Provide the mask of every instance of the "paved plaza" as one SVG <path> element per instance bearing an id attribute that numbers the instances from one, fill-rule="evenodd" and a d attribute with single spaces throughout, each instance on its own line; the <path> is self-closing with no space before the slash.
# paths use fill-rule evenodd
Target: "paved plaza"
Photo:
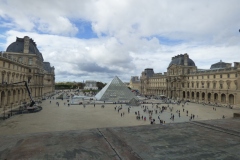
<path id="1" fill-rule="evenodd" d="M 185 104 L 185 106 L 174 104 L 170 104 L 169 107 L 173 108 L 172 112 L 168 109 L 163 111 L 163 113 L 159 113 L 160 110 L 156 108 L 157 103 L 161 103 L 161 100 L 148 100 L 148 104 L 143 104 L 140 106 L 131 106 L 129 114 L 128 111 L 129 106 L 122 104 L 122 109 L 118 112 L 118 107 L 121 107 L 121 104 L 105 104 L 101 103 L 94 106 L 94 104 L 86 104 L 85 107 L 82 105 L 72 105 L 68 106 L 67 100 L 62 100 L 56 99 L 56 95 L 54 99 L 48 99 L 43 101 L 42 104 L 43 110 L 39 112 L 35 113 L 16 115 L 6 120 L 0 124 L 0 135 L 22 134 L 29 133 L 47 132 L 56 131 L 74 130 L 85 129 L 101 128 L 112 127 L 135 126 L 142 125 L 150 125 L 149 116 L 148 112 L 143 112 L 144 109 L 143 106 L 147 106 L 149 110 L 153 110 L 152 119 L 155 119 L 156 124 L 159 124 L 158 116 L 166 123 L 190 122 L 189 121 L 191 113 L 195 115 L 194 121 L 205 120 L 218 119 L 222 119 L 223 115 L 225 116 L 225 119 L 232 118 L 234 112 L 240 112 L 240 110 L 220 107 L 214 107 L 217 109 L 213 111 L 213 106 L 209 106 L 200 104 L 190 103 Z M 142 120 L 143 119 L 137 120 L 136 117 L 135 112 L 139 112 L 141 117 L 146 117 L 146 121 Z M 170 119 L 172 113 L 175 115 L 174 121 Z M 163 106 L 169 106 L 166 104 L 158 104 L 159 108 Z M 175 111 L 180 110 L 180 118 L 178 113 Z M 121 113 L 123 114 L 124 111 L 124 116 L 121 117 Z M 100 107 L 103 105 L 105 106 L 104 108 Z M 186 111 L 188 111 L 188 117 L 186 112 Z M 55 103 L 58 102 L 59 106 Z M 154 103 L 153 105 L 150 103 Z"/>
<path id="2" fill-rule="evenodd" d="M 39 112 L 35 113 L 16 115 L 0 123 L 0 159 L 132 159 L 231 159 L 240 159 L 240 119 L 232 118 L 234 112 L 240 112 L 240 110 L 218 107 L 214 111 L 213 106 L 191 103 L 186 104 L 185 106 L 172 104 L 168 107 L 173 108 L 172 112 L 168 109 L 160 113 L 153 112 L 152 118 L 156 119 L 156 124 L 150 126 L 149 115 L 147 112 L 143 112 L 143 106 L 147 106 L 149 110 L 157 110 L 156 106 L 159 100 L 149 100 L 147 104 L 143 104 L 137 107 L 131 106 L 129 114 L 127 105 L 122 105 L 122 109 L 118 112 L 115 107 L 119 108 L 122 104 L 104 104 L 105 107 L 101 107 L 103 104 L 88 104 L 84 107 L 83 105 L 67 105 L 67 100 L 46 99 L 42 104 L 43 110 Z M 139 111 L 140 116 L 147 117 L 146 121 L 141 119 L 137 121 L 135 113 Z M 191 114 L 195 115 L 194 120 L 188 120 Z M 158 117 L 165 122 L 165 124 L 159 124 Z M 175 115 L 174 121 L 170 119 L 172 113 Z M 168 106 L 165 104 L 158 104 L 158 106 Z M 180 118 L 178 115 L 177 110 L 180 110 Z M 55 103 L 59 101 L 59 106 Z M 225 119 L 221 118 L 224 114 Z M 188 111 L 188 116 L 185 112 Z"/>

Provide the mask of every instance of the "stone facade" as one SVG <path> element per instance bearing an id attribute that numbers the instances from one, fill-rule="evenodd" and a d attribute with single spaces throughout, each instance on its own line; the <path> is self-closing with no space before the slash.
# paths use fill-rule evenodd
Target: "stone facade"
<path id="1" fill-rule="evenodd" d="M 230 63 L 225 63 L 221 61 L 212 65 L 211 64 L 211 69 L 198 69 L 193 61 L 189 58 L 188 54 L 182 54 L 172 58 L 172 60 L 169 65 L 166 72 L 164 74 L 160 73 L 154 73 L 153 69 L 149 68 L 145 69 L 142 73 L 140 78 L 141 86 L 141 94 L 150 96 L 153 95 L 157 96 L 160 95 L 165 95 L 166 97 L 178 100 L 188 100 L 200 103 L 209 103 L 223 105 L 232 105 L 239 108 L 240 106 L 240 62 L 234 62 L 233 68 Z"/>
<path id="2" fill-rule="evenodd" d="M 139 77 L 137 76 L 132 76 L 130 80 L 129 86 L 132 90 L 136 90 L 140 91 L 140 89 L 141 85 L 139 84 L 141 84 L 140 81 Z"/>
<path id="3" fill-rule="evenodd" d="M 13 83 L 25 81 L 29 82 L 28 85 L 32 96 L 35 101 L 40 99 L 43 97 L 53 93 L 55 90 L 55 78 L 54 67 L 51 67 L 49 62 L 43 62 L 42 54 L 38 50 L 36 44 L 33 40 L 26 36 L 23 38 L 17 38 L 16 42 L 9 45 L 6 51 L 0 53 L 0 82 L 1 80 L 0 89 L 0 113 L 8 111 L 10 108 L 13 109 L 19 106 L 24 102 L 29 103 L 30 99 L 24 83 L 21 83 L 12 85 L 11 83 Z"/>
<path id="4" fill-rule="evenodd" d="M 84 89 L 87 90 L 98 90 L 97 83 L 96 81 L 92 80 L 88 80 L 85 82 L 85 86 Z"/>

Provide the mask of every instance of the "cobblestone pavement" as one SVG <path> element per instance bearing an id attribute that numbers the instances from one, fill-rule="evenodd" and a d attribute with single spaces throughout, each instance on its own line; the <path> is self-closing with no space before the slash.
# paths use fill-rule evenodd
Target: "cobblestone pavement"
<path id="1" fill-rule="evenodd" d="M 95 104 L 87 104 L 85 108 L 83 105 L 70 105 L 68 108 L 67 100 L 46 99 L 42 104 L 43 110 L 39 112 L 35 113 L 28 114 L 16 115 L 0 123 L 0 136 L 3 135 L 24 134 L 29 133 L 48 132 L 87 129 L 130 126 L 146 125 L 150 124 L 149 118 L 149 114 L 147 112 L 143 112 L 143 106 L 147 106 L 149 110 L 154 110 L 152 118 L 156 120 L 156 124 L 159 124 L 158 116 L 166 123 L 170 123 L 189 122 L 190 115 L 193 114 L 195 115 L 194 121 L 205 120 L 218 119 L 222 119 L 223 114 L 226 119 L 232 118 L 234 112 L 240 112 L 240 110 L 221 107 L 214 107 L 217 109 L 213 111 L 213 106 L 204 106 L 200 104 L 189 103 L 182 107 L 182 105 L 170 104 L 169 107 L 173 108 L 172 112 L 168 109 L 163 112 L 164 113 L 159 113 L 159 108 L 157 114 L 154 112 L 157 110 L 156 105 L 148 104 L 143 104 L 137 107 L 131 106 L 130 113 L 128 113 L 128 106 L 123 103 L 122 108 L 119 112 L 113 108 L 116 107 L 120 107 L 122 104 L 104 104 L 105 108 L 101 108 L 102 103 L 94 105 Z M 139 112 L 141 117 L 146 117 L 147 121 L 141 120 L 143 119 L 137 120 L 136 117 L 135 112 Z M 175 115 L 174 121 L 170 118 L 172 113 Z M 166 104 L 159 104 L 158 107 L 167 106 Z M 180 118 L 176 111 L 180 109 Z M 161 102 L 156 100 L 151 100 L 156 103 Z M 188 111 L 188 115 L 187 117 L 186 111 Z M 120 115 L 124 113 L 124 117 Z M 58 102 L 59 106 L 55 103 Z"/>
<path id="2" fill-rule="evenodd" d="M 128 114 L 128 106 L 122 104 L 122 109 L 118 112 L 114 107 L 120 107 L 120 104 L 104 104 L 105 108 L 101 108 L 102 103 L 94 105 L 88 103 L 85 108 L 83 105 L 67 105 L 67 100 L 46 99 L 42 104 L 43 110 L 36 113 L 17 115 L 10 118 L 0 123 L 0 159 L 67 159 L 127 159 L 131 160 L 138 159 L 216 159 L 240 159 L 240 119 L 232 118 L 234 112 L 239 112 L 239 109 L 231 109 L 217 106 L 215 111 L 212 106 L 204 106 L 200 104 L 189 103 L 184 106 L 173 104 L 168 106 L 173 108 L 172 112 L 168 109 L 162 113 L 154 112 L 152 117 L 156 120 L 156 124 L 150 125 L 148 118 L 149 114 L 143 111 L 143 105 L 148 107 L 149 110 L 156 110 L 156 104 L 152 105 L 151 102 L 158 103 L 162 101 L 150 100 L 148 104 L 143 104 L 137 107 L 132 106 Z M 134 112 L 139 112 L 142 117 L 147 117 L 147 121 L 141 120 L 137 120 Z M 167 123 L 161 126 L 158 120 L 158 116 Z M 194 121 L 189 121 L 189 116 L 192 114 L 196 115 Z M 174 121 L 170 119 L 171 113 L 176 115 Z M 182 116 L 178 116 L 176 110 L 180 110 Z M 166 106 L 166 104 L 160 104 L 159 106 Z M 185 114 L 188 109 L 188 116 Z M 55 103 L 59 101 L 59 106 Z M 226 118 L 222 119 L 223 114 Z M 124 112 L 124 116 L 120 115 Z"/>
<path id="3" fill-rule="evenodd" d="M 220 120 L 211 120 L 188 122 L 167 124 L 163 125 L 158 124 L 152 125 L 146 125 L 130 127 L 114 127 L 97 129 L 64 131 L 53 132 L 35 133 L 0 136 L 0 159 L 14 160 L 19 159 L 85 159 L 97 159 L 110 160 L 118 159 L 133 160 L 137 159 L 156 160 L 162 159 L 187 160 L 194 159 L 198 160 L 209 159 L 219 159 L 240 160 L 240 119 L 222 119 Z"/>

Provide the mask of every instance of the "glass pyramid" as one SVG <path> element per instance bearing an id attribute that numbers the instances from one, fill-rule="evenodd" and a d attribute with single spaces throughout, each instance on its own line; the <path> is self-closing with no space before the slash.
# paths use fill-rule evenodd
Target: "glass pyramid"
<path id="1" fill-rule="evenodd" d="M 128 102 L 133 98 L 138 99 L 120 79 L 116 76 L 115 76 L 113 80 L 106 85 L 99 93 L 95 96 L 97 100 L 106 101 L 114 102 L 123 101 L 128 101 Z"/>

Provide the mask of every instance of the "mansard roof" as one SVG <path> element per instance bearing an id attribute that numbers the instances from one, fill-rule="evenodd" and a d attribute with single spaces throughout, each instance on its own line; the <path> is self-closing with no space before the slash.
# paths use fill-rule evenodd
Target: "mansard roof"
<path id="1" fill-rule="evenodd" d="M 221 62 L 223 61 L 221 59 L 220 62 L 218 62 L 214 64 L 211 65 L 210 69 L 218 69 L 227 68 L 228 67 L 230 63 Z"/>
<path id="2" fill-rule="evenodd" d="M 43 69 L 48 72 L 51 73 L 53 68 L 54 67 L 51 67 L 49 62 L 43 62 Z"/>
<path id="3" fill-rule="evenodd" d="M 172 57 L 172 61 L 170 62 L 169 67 L 174 64 L 177 65 L 184 65 L 184 56 L 185 55 L 182 54 L 178 55 L 174 57 Z M 187 62 L 187 66 L 195 66 L 195 64 L 193 60 L 189 58 L 188 58 Z"/>
<path id="4" fill-rule="evenodd" d="M 7 47 L 6 52 L 12 52 L 19 53 L 23 53 L 24 49 L 24 38 L 20 38 L 16 37 L 16 41 L 12 43 Z M 33 39 L 30 38 L 29 41 L 29 53 L 31 54 L 35 54 L 39 56 L 42 60 L 43 62 L 43 57 L 41 52 L 39 52 L 39 51 L 36 44 L 33 40 Z"/>

